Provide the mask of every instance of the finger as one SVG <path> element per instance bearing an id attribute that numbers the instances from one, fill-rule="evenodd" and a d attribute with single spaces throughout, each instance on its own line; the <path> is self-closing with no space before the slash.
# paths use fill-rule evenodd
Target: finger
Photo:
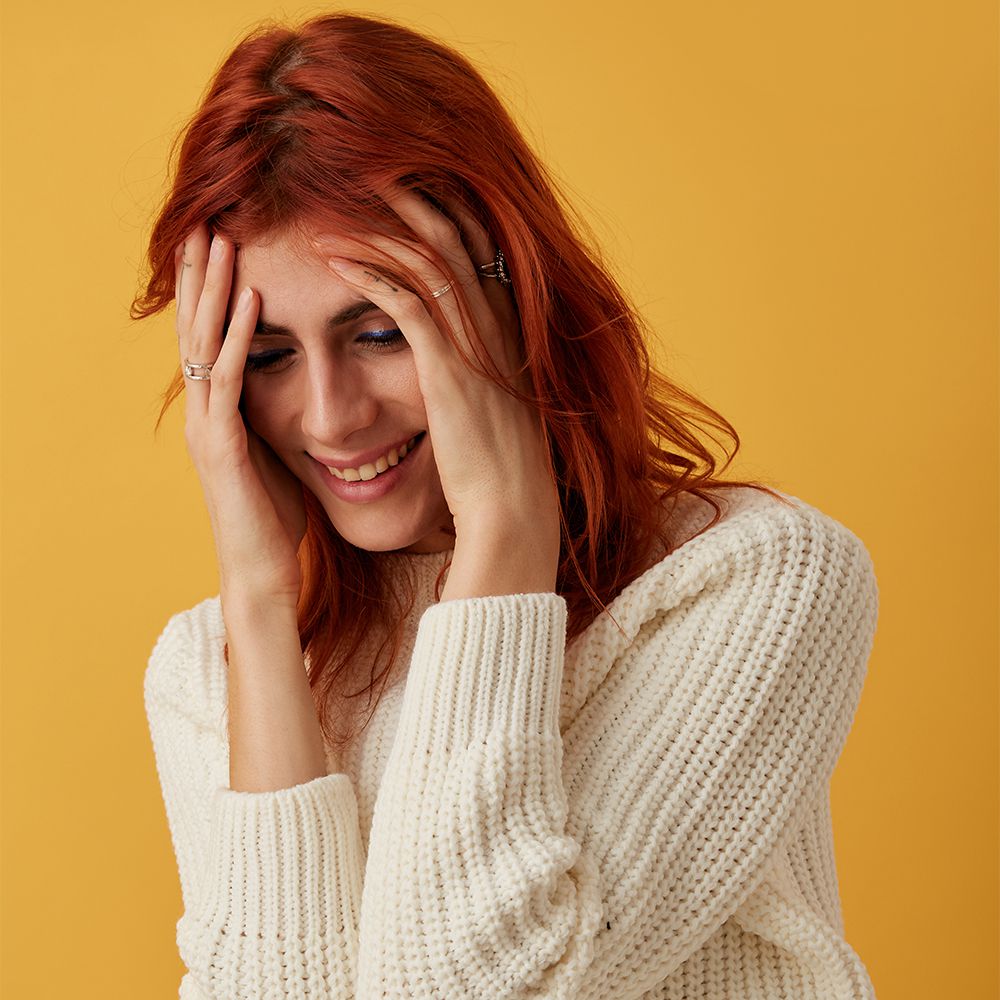
<path id="1" fill-rule="evenodd" d="M 217 234 L 212 237 L 206 269 L 204 273 L 204 282 L 190 334 L 188 346 L 190 352 L 198 355 L 199 360 L 215 361 L 222 346 L 222 335 L 232 286 L 235 251 L 230 241 Z"/>
<path id="2" fill-rule="evenodd" d="M 451 349 L 417 294 L 396 284 L 369 267 L 344 258 L 334 257 L 327 264 L 343 281 L 359 290 L 363 296 L 387 313 L 396 323 L 413 350 L 418 371 L 425 365 L 451 368 Z"/>
<path id="3" fill-rule="evenodd" d="M 415 288 L 422 297 L 429 298 L 432 292 L 450 280 L 454 282 L 458 277 L 450 268 L 448 262 L 435 246 L 442 261 L 435 260 L 425 246 L 396 237 L 370 236 L 365 239 L 346 237 L 337 237 L 320 234 L 313 237 L 311 241 L 314 248 L 325 262 L 332 257 L 351 260 L 363 264 L 371 264 L 380 276 L 397 284 L 396 277 L 409 285 L 409 275 L 416 278 Z"/>
<path id="4" fill-rule="evenodd" d="M 352 239 L 318 236 L 313 242 L 317 249 L 333 249 L 332 257 L 351 257 L 359 261 L 371 261 L 373 248 L 383 259 L 375 261 L 375 269 L 395 272 L 399 263 L 425 287 L 420 291 L 425 302 L 449 330 L 462 353 L 476 357 L 484 366 L 483 348 L 500 373 L 509 376 L 521 367 L 519 324 L 512 299 L 498 283 L 489 279 L 485 288 L 464 244 L 461 230 L 419 194 L 395 186 L 384 198 L 422 243 L 414 244 L 398 239 L 374 237 L 367 243 Z M 480 252 L 491 260 L 490 239 L 482 226 L 469 225 L 469 240 Z M 444 266 L 433 259 L 426 249 L 431 247 L 440 257 Z M 469 335 L 474 329 L 478 337 Z"/>
<path id="5" fill-rule="evenodd" d="M 417 193 L 396 186 L 384 195 L 384 199 L 393 209 L 423 241 L 441 251 L 454 274 L 466 284 L 474 280 L 478 284 L 478 275 L 461 239 L 461 235 L 456 225 Z"/>
<path id="6" fill-rule="evenodd" d="M 457 198 L 443 197 L 442 202 L 458 227 L 476 270 L 477 277 L 481 278 L 480 266 L 493 263 L 496 248 L 488 232 L 465 206 Z"/>
<path id="7" fill-rule="evenodd" d="M 516 368 L 520 365 L 518 343 L 509 343 L 513 336 L 519 340 L 517 316 L 512 297 L 500 283 L 478 271 L 479 262 L 492 263 L 496 250 L 485 228 L 461 205 L 457 197 L 441 196 L 437 199 L 452 218 L 447 217 L 419 193 L 396 186 L 383 197 L 397 213 L 421 238 L 439 247 L 457 274 L 463 275 L 463 289 L 472 313 L 473 323 L 491 356 L 495 358 L 504 357 Z M 464 319 L 458 299 L 446 294 L 438 304 L 453 330 Z"/>
<path id="8" fill-rule="evenodd" d="M 504 285 L 493 277 L 482 274 L 479 267 L 494 263 L 496 246 L 486 229 L 464 205 L 457 198 L 446 196 L 440 199 L 447 210 L 456 221 L 467 245 L 476 268 L 477 275 L 487 299 L 497 314 L 506 322 L 501 324 L 509 326 L 517 323 L 517 315 L 512 296 Z"/>
<path id="9" fill-rule="evenodd" d="M 416 293 L 426 301 L 431 299 L 433 291 L 456 277 L 443 270 L 440 263 L 433 260 L 425 249 L 416 244 L 400 238 L 371 235 L 363 239 L 318 234 L 311 237 L 311 244 L 326 266 L 331 259 L 348 261 L 367 267 L 391 285 L 401 285 Z"/>
<path id="10" fill-rule="evenodd" d="M 176 314 L 180 307 L 183 269 L 183 265 L 184 243 L 182 242 L 175 247 L 174 258 L 175 282 L 175 293 L 174 297 L 175 305 L 175 328 L 179 334 L 179 323 Z"/>
<path id="11" fill-rule="evenodd" d="M 184 339 L 193 324 L 204 281 L 204 274 L 208 256 L 208 228 L 201 224 L 184 241 L 182 253 L 182 270 L 179 282 L 179 291 L 177 314 L 177 327 L 179 336 Z"/>
<path id="12" fill-rule="evenodd" d="M 204 261 L 207 257 L 207 228 L 200 224 L 188 237 L 181 246 L 180 264 L 177 285 L 178 290 L 176 326 L 178 337 L 178 348 L 181 362 L 209 363 L 214 359 L 198 357 L 192 346 L 191 331 L 204 281 Z M 191 376 L 185 374 L 185 411 L 189 419 L 204 411 L 209 393 L 209 372 L 197 369 Z"/>
<path id="13" fill-rule="evenodd" d="M 413 192 L 396 186 L 384 198 L 413 230 L 427 240 L 439 240 L 447 258 L 455 267 L 456 273 L 468 276 L 474 287 L 481 288 L 484 298 L 480 299 L 476 308 L 477 294 L 473 291 L 467 292 L 476 312 L 481 314 L 483 305 L 486 301 L 503 320 L 501 325 L 508 328 L 517 322 L 513 300 L 507 289 L 493 278 L 482 273 L 479 267 L 493 264 L 497 248 L 487 231 L 456 196 L 440 195 L 436 198 L 451 218 L 446 216 L 418 192 Z M 463 276 L 463 285 L 469 284 Z"/>
<path id="14" fill-rule="evenodd" d="M 211 392 L 208 405 L 209 419 L 228 418 L 238 410 L 242 390 L 247 356 L 256 325 L 259 308 L 259 297 L 249 285 L 240 291 L 227 331 L 211 373 Z"/>
<path id="15" fill-rule="evenodd" d="M 510 371 L 519 373 L 517 383 L 523 391 L 529 391 L 530 378 L 526 370 L 526 356 L 519 316 L 512 291 L 493 276 L 483 274 L 480 267 L 494 264 L 497 246 L 487 230 L 459 198 L 445 195 L 440 197 L 441 202 L 457 225 L 474 264 L 481 289 L 493 313 L 499 319 L 499 328 L 504 332 L 499 349 L 505 351 Z"/>
<path id="16" fill-rule="evenodd" d="M 203 286 L 192 326 L 186 335 L 182 332 L 181 337 L 184 356 L 192 363 L 213 364 L 217 361 L 222 344 L 225 319 L 233 277 L 234 248 L 231 242 L 216 234 L 211 242 Z M 195 394 L 201 401 L 202 413 L 208 406 L 208 392 L 200 391 Z M 209 383 L 201 380 L 198 384 L 203 390 Z"/>
<path id="17" fill-rule="evenodd" d="M 476 279 L 469 277 L 470 287 L 462 286 L 470 315 L 463 316 L 454 289 L 459 279 L 430 260 L 426 251 L 402 240 L 376 236 L 365 242 L 349 239 L 334 240 L 318 236 L 313 242 L 316 249 L 329 253 L 331 244 L 336 247 L 332 256 L 336 259 L 351 259 L 355 262 L 372 262 L 371 271 L 392 284 L 396 273 L 411 275 L 415 278 L 419 289 L 418 295 L 427 307 L 438 311 L 462 351 L 467 354 L 475 354 L 468 329 L 476 329 L 489 350 L 496 321 Z M 444 336 L 438 328 L 438 337 Z M 440 292 L 435 299 L 434 291 Z"/>

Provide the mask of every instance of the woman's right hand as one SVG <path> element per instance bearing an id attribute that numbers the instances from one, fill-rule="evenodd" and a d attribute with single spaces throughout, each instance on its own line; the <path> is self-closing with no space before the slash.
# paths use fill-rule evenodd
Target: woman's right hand
<path id="1" fill-rule="evenodd" d="M 209 380 L 196 380 L 186 376 L 186 443 L 202 484 L 216 546 L 222 599 L 279 602 L 295 609 L 302 581 L 296 552 L 305 532 L 306 518 L 301 484 L 260 436 L 245 424 L 239 408 L 246 359 L 259 312 L 259 297 L 250 287 L 242 290 L 224 338 L 223 331 L 233 283 L 235 248 L 229 240 L 211 237 L 202 223 L 175 252 L 175 294 L 181 363 L 213 364 Z"/>

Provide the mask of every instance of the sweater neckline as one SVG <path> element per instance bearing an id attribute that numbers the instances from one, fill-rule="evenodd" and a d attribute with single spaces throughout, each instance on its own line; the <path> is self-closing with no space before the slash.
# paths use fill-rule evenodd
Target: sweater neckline
<path id="1" fill-rule="evenodd" d="M 454 555 L 454 548 L 434 552 L 422 553 L 411 553 L 400 550 L 374 551 L 370 554 L 377 558 L 390 560 L 394 559 L 417 563 L 439 561 L 443 562 L 448 557 Z"/>

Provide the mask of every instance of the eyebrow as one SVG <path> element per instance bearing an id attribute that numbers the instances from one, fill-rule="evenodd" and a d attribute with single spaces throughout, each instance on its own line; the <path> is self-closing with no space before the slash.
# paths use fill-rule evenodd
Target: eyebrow
<path id="1" fill-rule="evenodd" d="M 325 326 L 328 332 L 362 317 L 371 312 L 379 311 L 379 307 L 369 300 L 359 300 L 341 310 L 327 319 Z M 253 336 L 294 336 L 294 332 L 288 327 L 278 324 L 268 323 L 258 317 Z"/>

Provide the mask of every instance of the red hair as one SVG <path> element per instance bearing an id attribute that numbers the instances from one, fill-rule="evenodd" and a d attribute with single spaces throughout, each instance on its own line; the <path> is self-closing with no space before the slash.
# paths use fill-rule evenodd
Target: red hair
<path id="1" fill-rule="evenodd" d="M 243 38 L 218 70 L 200 106 L 181 136 L 173 183 L 150 236 L 146 285 L 131 307 L 136 320 L 164 310 L 174 298 L 173 250 L 200 222 L 238 244 L 260 242 L 277 233 L 335 233 L 362 239 L 374 233 L 420 242 L 380 195 L 396 185 L 423 192 L 443 208 L 451 200 L 466 206 L 503 250 L 510 268 L 533 397 L 504 386 L 540 412 L 561 501 L 561 549 L 556 590 L 568 601 L 567 642 L 578 636 L 623 588 L 647 569 L 657 541 L 668 553 L 675 547 L 663 515 L 671 497 L 690 492 L 716 509 L 710 528 L 722 514 L 712 488 L 744 486 L 782 497 L 759 483 L 718 479 L 715 459 L 700 437 L 701 427 L 718 430 L 734 444 L 721 470 L 729 465 L 741 445 L 736 431 L 721 415 L 650 366 L 644 323 L 603 265 L 592 241 L 490 87 L 466 59 L 438 42 L 392 22 L 347 13 L 316 17 L 296 28 L 265 23 Z M 413 595 L 383 577 L 377 560 L 339 537 L 316 498 L 306 489 L 307 531 L 300 553 L 305 582 L 299 604 L 299 629 L 321 725 L 330 744 L 343 746 L 351 737 L 337 732 L 329 702 L 345 685 L 351 660 L 376 620 L 389 631 L 375 659 L 390 649 L 381 673 L 372 662 L 365 693 L 389 678 Z M 179 371 L 165 392 L 160 418 L 184 387 Z M 417 277 L 396 272 L 396 278 L 427 293 Z M 426 254 L 444 271 L 448 268 L 431 246 Z"/>

